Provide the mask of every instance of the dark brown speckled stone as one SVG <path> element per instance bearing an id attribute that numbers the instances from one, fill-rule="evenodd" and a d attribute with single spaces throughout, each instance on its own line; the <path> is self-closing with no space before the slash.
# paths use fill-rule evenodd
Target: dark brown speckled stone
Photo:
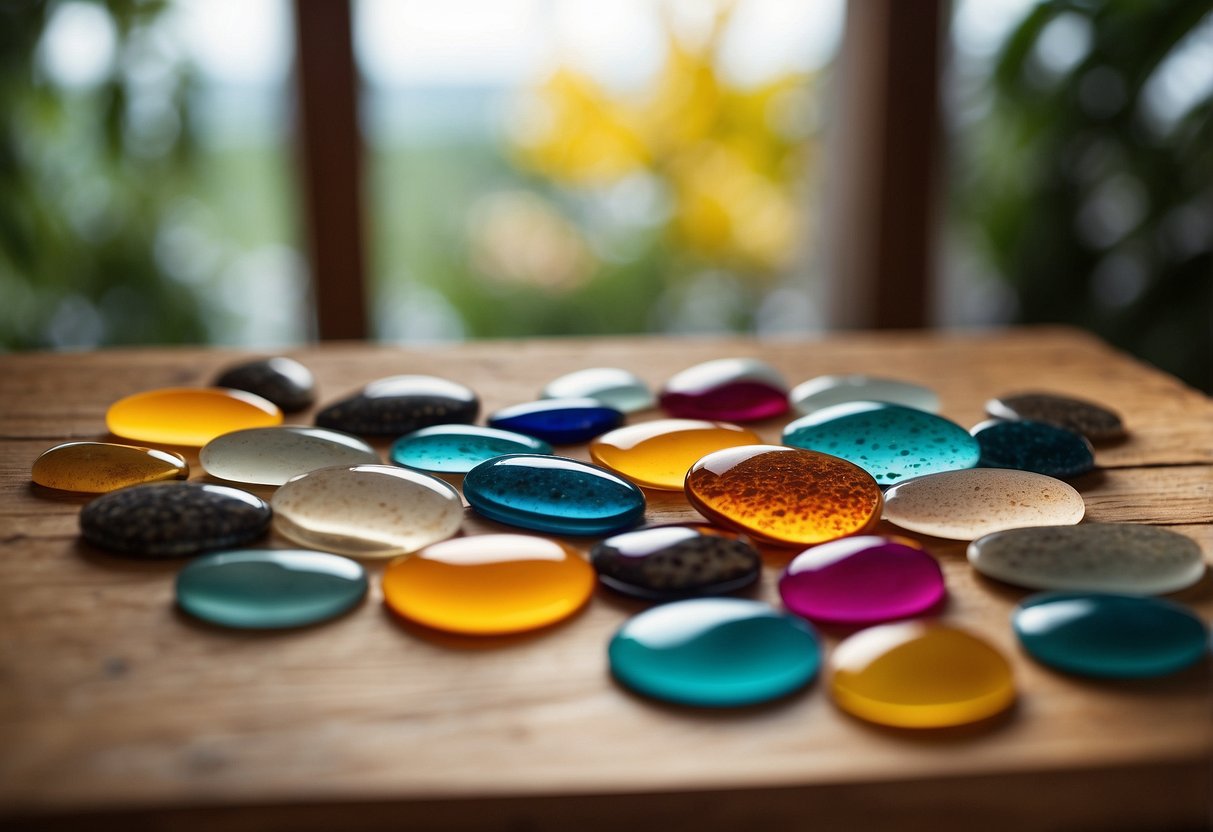
<path id="1" fill-rule="evenodd" d="M 147 558 L 181 557 L 243 544 L 261 536 L 268 528 L 272 512 L 265 500 L 232 487 L 195 483 L 165 483 L 134 486 L 109 493 L 92 501 L 80 513 L 80 526 L 84 540 L 101 548 Z"/>
<path id="2" fill-rule="evenodd" d="M 399 436 L 426 427 L 442 424 L 472 424 L 479 414 L 480 402 L 475 393 L 464 385 L 438 377 L 423 375 L 403 375 L 383 379 L 370 383 L 359 393 L 327 406 L 318 413 L 315 421 L 318 426 L 365 436 Z"/>
<path id="3" fill-rule="evenodd" d="M 214 386 L 230 388 L 253 393 L 272 402 L 285 412 L 297 412 L 310 406 L 314 402 L 315 386 L 313 375 L 304 365 L 293 359 L 282 357 L 273 357 L 237 365 L 226 369 L 215 379 Z"/>
<path id="4" fill-rule="evenodd" d="M 993 418 L 1011 420 L 1028 420 L 1045 423 L 1068 429 L 1084 436 L 1093 442 L 1108 441 L 1123 438 L 1126 432 L 1120 416 L 1104 406 L 1088 401 L 1049 393 L 1025 392 L 992 399 L 986 403 L 986 412 Z"/>
<path id="5" fill-rule="evenodd" d="M 745 537 L 703 525 L 670 525 L 641 529 L 613 536 L 595 545 L 590 553 L 590 560 L 604 585 L 621 593 L 648 600 L 667 600 L 729 593 L 753 584 L 761 573 L 761 555 Z"/>

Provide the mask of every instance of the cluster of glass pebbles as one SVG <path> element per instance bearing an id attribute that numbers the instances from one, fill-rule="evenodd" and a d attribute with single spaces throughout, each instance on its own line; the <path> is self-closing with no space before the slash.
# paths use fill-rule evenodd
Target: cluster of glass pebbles
<path id="1" fill-rule="evenodd" d="M 591 596 L 594 575 L 611 590 L 663 604 L 626 622 L 608 647 L 612 670 L 622 684 L 649 696 L 692 705 L 749 705 L 795 692 L 817 676 L 823 650 L 810 622 L 861 629 L 836 649 L 830 690 L 841 707 L 862 718 L 904 727 L 936 727 L 992 717 L 1015 699 L 1010 667 L 999 652 L 974 635 L 936 623 L 886 624 L 935 612 L 947 595 L 939 564 L 913 541 L 864 536 L 881 516 L 883 482 L 985 466 L 1080 476 L 1094 465 L 1089 443 L 1071 425 L 1020 419 L 995 399 L 989 412 L 1003 417 L 968 432 L 939 416 L 935 394 L 914 384 L 859 376 L 822 377 L 788 391 L 773 368 L 751 359 L 727 359 L 693 367 L 668 382 L 659 401 L 677 418 L 622 426 L 626 414 L 651 407 L 656 399 L 638 378 L 620 369 L 592 369 L 564 376 L 547 386 L 538 401 L 501 410 L 478 428 L 475 393 L 449 381 L 418 376 L 389 378 L 321 411 L 316 428 L 282 426 L 274 404 L 255 401 L 269 382 L 288 388 L 294 410 L 311 404 L 311 390 L 299 391 L 302 373 L 249 372 L 251 392 L 233 394 L 237 409 L 251 404 L 249 427 L 232 431 L 226 400 L 223 431 L 202 447 L 201 463 L 215 478 L 282 487 L 274 498 L 276 530 L 310 550 L 228 549 L 193 560 L 178 576 L 178 601 L 186 612 L 224 626 L 258 628 L 302 626 L 339 615 L 361 602 L 368 581 L 361 565 L 331 552 L 366 557 L 410 554 L 390 563 L 383 578 L 385 601 L 399 616 L 424 626 L 480 636 L 544 627 L 576 612 Z M 1179 669 L 1198 658 L 1199 633 L 1176 606 L 1120 594 L 1086 599 L 1094 614 L 1170 618 L 1182 642 L 1170 664 L 1139 666 L 1102 643 L 1109 657 L 1099 668 L 1077 664 L 1038 630 L 1048 604 L 1075 602 L 1046 595 L 1028 599 L 1016 613 L 1016 631 L 1028 652 L 1046 663 L 1086 675 L 1154 675 Z M 841 483 L 828 518 L 794 532 L 760 513 L 766 497 L 739 505 L 729 471 L 767 479 L 790 468 Z M 531 530 L 564 535 L 612 535 L 591 551 L 593 570 L 567 545 L 524 534 L 455 538 L 462 512 L 458 491 L 434 476 L 463 476 L 464 498 L 485 517 Z M 761 557 L 752 542 L 811 547 L 790 563 L 778 585 L 788 613 L 755 601 L 713 597 L 750 586 L 761 573 Z M 681 469 L 691 504 L 718 526 L 679 526 L 631 531 L 644 514 L 644 488 L 676 490 Z M 422 510 L 382 535 L 365 487 L 380 496 L 392 489 Z M 784 429 L 785 446 L 763 446 L 755 433 L 711 418 L 754 421 L 790 410 L 803 414 Z M 934 676 L 930 691 L 906 668 L 925 657 L 982 670 Z M 134 447 L 130 451 L 160 456 L 143 483 L 189 476 L 181 456 Z M 369 444 L 339 429 L 384 436 L 415 426 L 392 445 L 388 467 Z M 553 445 L 588 441 L 596 466 L 553 455 Z M 397 406 L 412 388 L 432 416 L 418 420 Z M 543 495 L 554 487 L 586 510 L 554 511 Z M 130 438 L 162 441 L 154 430 Z M 229 535 L 218 546 L 244 542 Z"/>

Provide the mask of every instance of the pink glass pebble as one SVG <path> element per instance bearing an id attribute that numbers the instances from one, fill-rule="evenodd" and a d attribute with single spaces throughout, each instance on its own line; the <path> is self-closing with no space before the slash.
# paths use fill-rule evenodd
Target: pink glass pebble
<path id="1" fill-rule="evenodd" d="M 780 416 L 789 410 L 786 385 L 777 371 L 766 363 L 755 359 L 733 358 L 708 361 L 684 370 L 667 381 L 660 394 L 660 406 L 671 416 L 680 418 L 742 422 L 751 422 Z"/>
<path id="2" fill-rule="evenodd" d="M 819 623 L 849 626 L 864 626 L 923 614 L 940 602 L 946 593 L 943 575 L 939 565 L 930 554 L 909 540 L 876 536 L 861 536 L 837 540 L 813 547 L 798 555 L 788 566 L 779 582 L 779 591 L 785 605 L 792 612 Z"/>

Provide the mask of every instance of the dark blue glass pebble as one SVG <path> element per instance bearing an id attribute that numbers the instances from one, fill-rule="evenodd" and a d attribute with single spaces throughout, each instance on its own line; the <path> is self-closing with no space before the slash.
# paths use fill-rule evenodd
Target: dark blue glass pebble
<path id="1" fill-rule="evenodd" d="M 979 465 L 983 467 L 1025 470 L 1058 478 L 1076 477 L 1093 470 L 1095 462 L 1090 442 L 1082 436 L 1070 430 L 1041 422 L 1029 421 L 1005 421 L 991 420 L 977 425 L 971 432 L 980 447 L 981 456 Z"/>
<path id="2" fill-rule="evenodd" d="M 1066 672 L 1102 678 L 1140 678 L 1160 676 L 1179 671 L 1201 660 L 1209 650 L 1209 634 L 1205 624 L 1185 607 L 1159 598 L 1116 594 L 1055 592 L 1031 596 L 1017 607 L 1012 618 L 1013 627 L 1025 650 L 1040 662 Z"/>
<path id="3" fill-rule="evenodd" d="M 488 417 L 488 424 L 495 428 L 519 432 L 558 445 L 584 442 L 621 425 L 624 419 L 623 413 L 594 399 L 586 398 L 570 399 L 548 399 L 511 406 L 497 411 Z"/>
<path id="4" fill-rule="evenodd" d="M 498 457 L 481 463 L 466 474 L 463 485 L 464 495 L 473 509 L 492 520 L 528 529 L 556 534 L 603 535 L 633 527 L 642 519 L 646 500 L 638 487 L 603 468 L 563 457 L 527 454 L 515 454 Z"/>

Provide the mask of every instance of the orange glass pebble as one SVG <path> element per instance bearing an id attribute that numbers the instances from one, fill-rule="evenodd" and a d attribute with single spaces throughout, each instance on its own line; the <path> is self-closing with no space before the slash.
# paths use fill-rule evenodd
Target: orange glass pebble
<path id="1" fill-rule="evenodd" d="M 905 728 L 941 728 L 977 722 L 1000 713 L 1013 704 L 1016 694 L 1011 667 L 1005 657 L 991 644 L 963 630 L 930 622 L 914 621 L 873 627 L 860 631 L 840 643 L 830 657 L 831 674 L 830 693 L 838 706 L 851 714 L 874 723 Z"/>
<path id="2" fill-rule="evenodd" d="M 749 533 L 753 538 L 778 545 L 796 546 L 811 545 L 870 530 L 879 521 L 883 498 L 879 487 L 869 473 L 849 462 L 826 454 L 782 446 L 752 445 L 717 451 L 696 462 L 686 477 L 685 490 L 689 503 L 711 521 Z"/>
<path id="3" fill-rule="evenodd" d="M 760 438 L 750 430 L 726 423 L 684 419 L 662 419 L 622 427 L 598 437 L 589 446 L 590 455 L 595 462 L 620 474 L 642 487 L 664 490 L 682 491 L 688 470 L 695 462 L 709 453 L 726 448 L 761 443 Z"/>
<path id="4" fill-rule="evenodd" d="M 51 448 L 38 457 L 32 466 L 31 477 L 35 483 L 49 488 L 88 493 L 104 493 L 132 485 L 169 480 L 188 479 L 190 467 L 181 455 L 173 452 L 119 444 L 91 442 L 70 442 Z"/>
<path id="5" fill-rule="evenodd" d="M 539 628 L 559 621 L 578 611 L 587 601 L 595 584 L 595 573 L 586 560 L 571 547 L 555 541 L 527 535 L 500 534 L 458 538 L 438 543 L 392 562 L 385 571 L 382 586 L 387 605 L 402 617 L 435 629 L 468 635 L 501 635 Z"/>
<path id="6" fill-rule="evenodd" d="M 277 406 L 255 394 L 223 388 L 164 388 L 131 395 L 111 405 L 106 416 L 107 428 L 115 435 L 144 442 L 197 447 L 201 447 L 217 436 L 236 430 L 282 424 L 283 415 Z"/>

